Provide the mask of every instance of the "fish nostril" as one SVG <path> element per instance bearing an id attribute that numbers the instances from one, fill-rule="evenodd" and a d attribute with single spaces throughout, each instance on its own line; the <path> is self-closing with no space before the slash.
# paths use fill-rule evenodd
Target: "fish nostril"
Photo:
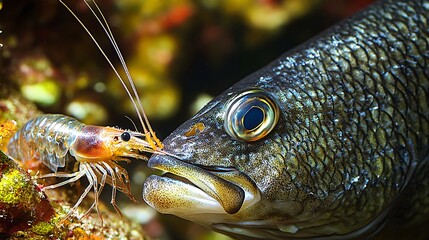
<path id="1" fill-rule="evenodd" d="M 201 132 L 205 129 L 205 125 L 201 122 L 197 122 L 199 123 L 194 124 L 189 130 L 184 133 L 185 136 L 187 137 L 191 137 L 196 135 Z"/>

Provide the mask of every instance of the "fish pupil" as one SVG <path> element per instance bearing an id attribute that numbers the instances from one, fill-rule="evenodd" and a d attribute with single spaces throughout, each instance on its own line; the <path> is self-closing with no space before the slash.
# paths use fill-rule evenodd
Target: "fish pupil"
<path id="1" fill-rule="evenodd" d="M 243 124 L 245 129 L 248 130 L 252 130 L 256 128 L 261 125 L 264 119 L 264 114 L 263 110 L 258 107 L 253 106 L 247 111 L 243 118 Z"/>
<path id="2" fill-rule="evenodd" d="M 121 135 L 121 139 L 124 141 L 129 141 L 131 138 L 131 136 L 129 132 L 123 132 Z"/>

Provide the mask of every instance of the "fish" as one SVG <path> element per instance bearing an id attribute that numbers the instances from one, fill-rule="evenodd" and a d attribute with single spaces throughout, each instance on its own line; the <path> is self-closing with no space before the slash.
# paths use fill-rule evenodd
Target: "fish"
<path id="1" fill-rule="evenodd" d="M 341 22 L 282 55 L 271 63 L 238 82 L 216 97 L 163 140 L 164 151 L 170 155 L 154 154 L 148 161 L 148 167 L 161 170 L 164 174 L 148 176 L 143 185 L 142 198 L 160 213 L 172 214 L 208 227 L 218 232 L 240 239 L 366 239 L 380 235 L 389 229 L 399 232 L 407 226 L 429 222 L 429 144 L 429 0 L 385 0 L 377 2 L 354 16 Z M 395 219 L 399 219 L 399 228 L 394 227 Z"/>

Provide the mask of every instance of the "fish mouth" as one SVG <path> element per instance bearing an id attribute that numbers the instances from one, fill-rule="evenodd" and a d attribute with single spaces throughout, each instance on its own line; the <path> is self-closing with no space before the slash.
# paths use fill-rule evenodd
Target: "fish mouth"
<path id="1" fill-rule="evenodd" d="M 243 173 L 232 167 L 221 167 L 196 165 L 188 163 L 171 156 L 161 155 L 153 155 L 148 162 L 148 167 L 167 172 L 162 176 L 152 175 L 147 178 L 143 187 L 143 197 L 146 202 L 160 212 L 177 215 L 186 218 L 191 215 L 209 213 L 220 213 L 235 214 L 259 201 L 260 197 L 260 193 L 254 182 Z"/>

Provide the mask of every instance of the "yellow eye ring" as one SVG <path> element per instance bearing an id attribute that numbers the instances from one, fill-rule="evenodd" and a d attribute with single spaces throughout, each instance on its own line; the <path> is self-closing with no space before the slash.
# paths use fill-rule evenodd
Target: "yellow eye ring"
<path id="1" fill-rule="evenodd" d="M 271 132 L 278 122 L 280 111 L 278 105 L 272 96 L 262 89 L 249 89 L 239 94 L 232 99 L 228 105 L 227 108 L 224 120 L 224 127 L 227 133 L 232 137 L 238 140 L 249 142 L 256 141 L 264 137 Z"/>

